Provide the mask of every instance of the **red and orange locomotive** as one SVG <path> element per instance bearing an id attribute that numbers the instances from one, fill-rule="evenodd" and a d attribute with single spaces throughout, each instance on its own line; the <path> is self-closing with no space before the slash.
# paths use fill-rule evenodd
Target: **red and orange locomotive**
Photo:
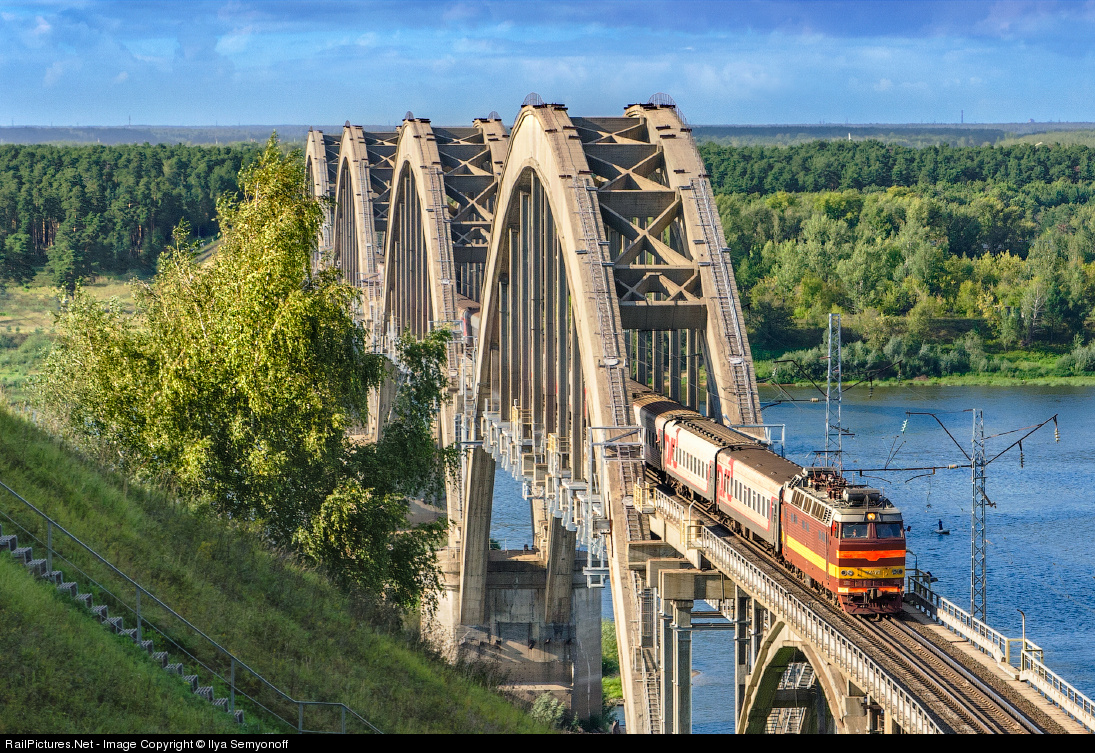
<path id="1" fill-rule="evenodd" d="M 703 500 L 732 528 L 766 544 L 811 585 L 829 592 L 845 611 L 854 614 L 894 613 L 900 610 L 904 583 L 905 543 L 901 512 L 876 489 L 851 485 L 832 468 L 802 468 L 756 442 L 633 382 L 631 386 L 634 412 L 643 435 L 645 461 L 665 482 L 687 497 Z"/>

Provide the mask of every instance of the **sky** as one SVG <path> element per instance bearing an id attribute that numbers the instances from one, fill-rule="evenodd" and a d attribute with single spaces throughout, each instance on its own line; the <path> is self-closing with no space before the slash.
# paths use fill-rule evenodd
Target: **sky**
<path id="1" fill-rule="evenodd" d="M 1095 121 L 1095 1 L 799 2 L 612 0 L 471 2 L 337 2 L 292 0 L 283 2 L 7 2 L 0 0 L 0 125 L 182 125 L 398 123 L 408 110 L 441 124 L 463 125 L 494 110 L 511 123 L 528 92 L 569 106 L 571 114 L 611 115 L 658 92 L 669 93 L 692 124 L 959 122 L 964 122 Z"/>

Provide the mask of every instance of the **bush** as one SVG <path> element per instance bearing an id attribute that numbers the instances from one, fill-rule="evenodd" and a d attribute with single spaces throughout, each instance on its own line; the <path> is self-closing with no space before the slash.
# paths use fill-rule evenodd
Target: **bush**
<path id="1" fill-rule="evenodd" d="M 1095 372 L 1095 343 L 1087 345 L 1077 344 L 1071 352 L 1062 356 L 1057 363 L 1058 370 L 1066 374 L 1073 374 L 1077 375 L 1088 374 Z"/>
<path id="2" fill-rule="evenodd" d="M 533 703 L 530 714 L 534 720 L 557 729 L 562 727 L 566 713 L 566 706 L 550 694 L 545 692 Z"/>

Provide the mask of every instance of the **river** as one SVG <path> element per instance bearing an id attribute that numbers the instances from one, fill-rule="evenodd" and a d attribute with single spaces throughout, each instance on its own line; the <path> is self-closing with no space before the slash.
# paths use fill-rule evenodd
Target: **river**
<path id="1" fill-rule="evenodd" d="M 1020 608 L 1027 613 L 1027 636 L 1045 650 L 1047 664 L 1089 697 L 1095 696 L 1095 508 L 1095 387 L 954 387 L 918 386 L 869 389 L 863 384 L 844 394 L 842 425 L 853 434 L 843 442 L 845 468 L 864 468 L 889 467 L 915 467 L 969 462 L 933 418 L 913 415 L 902 433 L 907 411 L 931 411 L 937 414 L 966 452 L 970 451 L 972 424 L 971 407 L 984 411 L 987 457 L 991 459 L 1026 432 L 1012 432 L 1059 414 L 1060 443 L 1055 442 L 1052 422 L 1023 442 L 1023 468 L 1017 447 L 987 465 L 986 494 L 996 506 L 987 513 L 988 623 L 1008 636 L 1020 635 Z M 939 578 L 936 590 L 966 609 L 969 604 L 971 478 L 969 468 L 927 475 L 917 472 L 871 474 L 866 482 L 879 487 L 901 508 L 908 526 L 908 549 L 916 554 L 917 564 Z M 726 631 L 694 634 L 693 728 L 695 732 L 733 732 L 733 683 L 732 638 Z M 787 424 L 786 456 L 802 465 L 813 464 L 812 453 L 824 445 L 824 403 L 794 402 L 766 407 L 764 421 Z M 497 476 L 492 535 L 514 549 L 531 542 L 529 504 L 520 497 L 520 485 L 502 473 Z M 819 395 L 816 390 L 795 389 L 790 394 L 803 400 Z M 762 387 L 762 401 L 767 405 L 779 399 L 774 390 Z M 607 588 L 603 599 L 605 619 L 613 617 Z M 951 534 L 943 537 L 933 532 L 940 519 Z"/>

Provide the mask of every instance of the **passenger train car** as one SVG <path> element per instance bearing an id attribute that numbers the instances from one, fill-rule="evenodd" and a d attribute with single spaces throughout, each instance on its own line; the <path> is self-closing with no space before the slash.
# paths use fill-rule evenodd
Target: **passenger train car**
<path id="1" fill-rule="evenodd" d="M 828 593 L 850 614 L 894 613 L 900 610 L 904 583 L 905 543 L 901 512 L 876 489 L 850 484 L 832 468 L 804 468 L 776 454 L 768 448 L 632 381 L 630 385 L 635 420 L 642 430 L 645 462 L 663 481 L 684 496 L 701 502 L 735 531 L 747 533 L 773 550 L 790 568 L 802 575 L 806 582 Z"/>

